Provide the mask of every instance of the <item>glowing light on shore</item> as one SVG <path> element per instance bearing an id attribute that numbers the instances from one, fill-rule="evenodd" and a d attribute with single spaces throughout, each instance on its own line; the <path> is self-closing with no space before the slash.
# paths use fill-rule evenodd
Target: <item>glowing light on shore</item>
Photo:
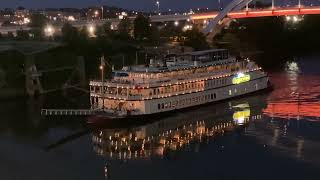
<path id="1" fill-rule="evenodd" d="M 94 34 L 96 29 L 95 28 L 93 25 L 89 25 L 88 28 L 88 30 L 89 36 L 93 37 L 91 36 L 95 36 L 95 34 Z"/>
<path id="2" fill-rule="evenodd" d="M 47 37 L 48 36 L 52 36 L 54 34 L 55 30 L 53 26 L 49 25 L 47 25 L 44 30 L 44 31 Z"/>

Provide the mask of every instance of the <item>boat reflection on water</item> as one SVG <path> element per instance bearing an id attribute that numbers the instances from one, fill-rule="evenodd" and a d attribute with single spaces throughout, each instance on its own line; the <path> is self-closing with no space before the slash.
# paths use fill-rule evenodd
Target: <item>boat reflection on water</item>
<path id="1" fill-rule="evenodd" d="M 221 103 L 207 106 L 190 111 L 177 113 L 176 116 L 166 118 L 158 121 L 132 128 L 126 128 L 99 130 L 94 132 L 92 138 L 94 149 L 96 153 L 108 159 L 128 160 L 133 159 L 149 159 L 153 157 L 165 157 L 168 152 L 177 151 L 182 151 L 187 148 L 192 149 L 193 145 L 209 142 L 209 140 L 226 132 L 234 130 L 238 128 L 245 128 L 251 119 L 261 119 L 261 111 L 265 106 L 265 95 L 259 97 L 255 96 L 239 100 L 231 101 L 228 103 Z M 251 111 L 250 104 L 251 102 L 254 106 Z"/>

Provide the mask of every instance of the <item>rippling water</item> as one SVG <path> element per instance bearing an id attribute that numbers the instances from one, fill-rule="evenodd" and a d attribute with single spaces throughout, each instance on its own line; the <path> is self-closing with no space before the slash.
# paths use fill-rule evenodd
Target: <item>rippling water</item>
<path id="1" fill-rule="evenodd" d="M 320 101 L 319 103 L 320 95 L 320 71 L 316 69 L 314 70 L 311 66 L 316 66 L 320 63 L 311 57 L 308 61 L 301 61 L 297 60 L 293 61 L 287 63 L 287 67 L 285 71 L 280 73 L 271 73 L 271 79 L 275 86 L 275 90 L 269 95 L 268 100 L 268 105 L 267 109 L 264 109 L 264 113 L 269 116 L 273 117 L 288 118 L 304 118 L 313 121 L 319 121 L 320 112 Z"/>
<path id="2" fill-rule="evenodd" d="M 82 119 L 42 119 L 39 115 L 40 107 L 85 106 L 85 101 L 78 102 L 76 98 L 64 98 L 60 101 L 55 97 L 48 97 L 37 100 L 25 100 L 0 102 L 1 123 L 0 130 L 0 179 L 9 180 L 77 179 L 81 180 L 90 179 L 96 180 L 105 179 L 226 179 L 320 179 L 320 173 L 320 86 L 319 55 L 288 60 L 286 69 L 280 72 L 270 72 L 271 80 L 275 87 L 274 91 L 201 107 L 186 111 L 178 112 L 172 116 L 155 120 L 145 119 L 138 122 L 111 122 L 104 127 L 95 127 L 87 128 L 84 124 Z"/>

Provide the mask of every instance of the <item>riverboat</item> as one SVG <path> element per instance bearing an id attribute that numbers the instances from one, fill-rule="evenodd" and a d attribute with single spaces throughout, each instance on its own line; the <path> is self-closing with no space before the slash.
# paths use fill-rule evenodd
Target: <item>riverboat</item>
<path id="1" fill-rule="evenodd" d="M 90 101 L 92 109 L 102 113 L 93 117 L 99 119 L 103 117 L 110 118 L 124 118 L 155 115 L 163 114 L 167 112 L 188 108 L 236 97 L 267 89 L 269 86 L 269 79 L 267 74 L 255 63 L 246 59 L 239 60 L 229 55 L 228 49 L 212 49 L 210 50 L 192 52 L 179 55 L 168 55 L 162 59 L 151 59 L 149 65 L 137 65 L 124 67 L 120 70 L 113 70 L 111 79 L 105 81 L 103 76 L 100 80 L 90 81 Z"/>

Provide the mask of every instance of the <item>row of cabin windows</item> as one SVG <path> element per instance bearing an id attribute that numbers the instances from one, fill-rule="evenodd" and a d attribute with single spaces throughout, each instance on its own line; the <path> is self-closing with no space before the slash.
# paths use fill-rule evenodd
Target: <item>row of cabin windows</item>
<path id="1" fill-rule="evenodd" d="M 234 63 L 226 65 L 219 65 L 202 68 L 198 68 L 195 70 L 184 70 L 177 72 L 171 72 L 158 74 L 145 77 L 148 78 L 154 78 L 156 79 L 164 77 L 169 77 L 186 76 L 193 75 L 196 73 L 205 73 L 220 70 L 226 70 L 237 71 L 241 69 L 241 67 L 243 67 L 246 65 L 240 65 L 240 66 Z M 141 79 L 141 75 L 140 74 L 135 77 L 140 77 Z M 196 60 L 195 58 L 194 60 Z"/>
<path id="2" fill-rule="evenodd" d="M 179 85 L 169 86 L 166 87 L 153 89 L 154 90 L 150 92 L 150 95 L 156 95 L 168 93 L 184 91 L 185 90 L 189 90 L 203 88 L 204 86 L 204 84 L 202 83 L 191 83 L 187 84 L 183 84 Z M 106 88 L 105 86 L 104 92 L 110 94 L 114 94 L 118 91 L 117 90 L 116 88 Z M 100 88 L 102 87 L 96 86 L 91 86 L 90 88 L 91 92 L 100 93 L 101 89 Z M 120 88 L 119 93 L 119 94 L 123 94 L 124 92 L 124 96 L 127 93 L 126 90 L 122 93 L 122 91 Z"/>
<path id="3" fill-rule="evenodd" d="M 127 89 L 125 88 L 109 88 L 105 87 L 103 88 L 104 92 L 104 93 L 111 94 L 117 94 L 117 93 L 121 95 L 127 95 Z M 96 86 L 95 87 L 93 86 L 90 87 L 91 92 L 100 93 L 101 93 L 102 87 Z M 128 94 L 131 95 L 131 93 Z"/>
<path id="4" fill-rule="evenodd" d="M 206 102 L 210 100 L 216 99 L 217 97 L 216 93 L 212 93 L 214 94 L 209 94 L 201 96 L 190 98 L 179 100 L 163 103 L 159 103 L 158 106 L 158 110 L 172 108 L 174 108 L 178 106 L 190 105 L 192 103 Z"/>
<path id="5" fill-rule="evenodd" d="M 209 88 L 222 85 L 226 85 L 227 83 L 227 79 L 225 78 L 221 79 L 215 80 L 210 80 L 206 81 L 206 87 L 210 87 Z"/>
<path id="6" fill-rule="evenodd" d="M 234 94 L 232 93 L 237 94 L 238 93 L 238 89 L 236 88 L 232 89 L 234 90 L 230 89 L 229 90 L 229 94 L 230 96 Z M 258 86 L 256 83 L 255 86 L 256 90 L 258 90 Z M 247 92 L 247 88 L 244 88 L 244 91 Z M 241 92 L 241 88 L 239 91 Z"/>
<path id="7" fill-rule="evenodd" d="M 168 86 L 166 87 L 153 89 L 153 93 L 151 92 L 150 91 L 150 95 L 156 95 L 168 93 L 178 92 L 186 90 L 190 90 L 198 88 L 203 88 L 204 86 L 204 84 L 202 83 L 191 83 L 189 84 L 185 84 L 170 86 L 172 87 Z"/>

